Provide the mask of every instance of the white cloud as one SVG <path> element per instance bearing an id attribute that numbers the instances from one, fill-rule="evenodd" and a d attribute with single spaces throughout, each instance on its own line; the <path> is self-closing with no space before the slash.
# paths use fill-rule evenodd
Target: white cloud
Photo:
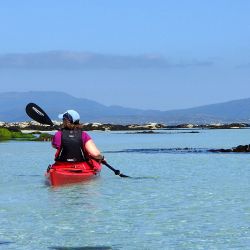
<path id="1" fill-rule="evenodd" d="M 165 57 L 158 55 L 152 55 L 148 54 L 142 55 L 113 55 L 84 52 L 58 51 L 46 51 L 48 52 L 32 53 L 12 53 L 0 55 L 0 69 L 66 69 L 71 70 L 94 69 L 128 69 L 151 68 L 158 69 L 191 67 L 212 66 L 214 62 L 210 61 L 200 61 L 196 60 L 173 62 L 168 61 Z"/>

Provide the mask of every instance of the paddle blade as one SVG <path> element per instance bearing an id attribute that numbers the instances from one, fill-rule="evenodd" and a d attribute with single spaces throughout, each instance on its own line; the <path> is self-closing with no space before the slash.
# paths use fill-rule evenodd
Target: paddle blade
<path id="1" fill-rule="evenodd" d="M 28 103 L 26 107 L 26 112 L 29 117 L 38 122 L 42 124 L 45 124 L 53 126 L 54 125 L 53 123 L 46 113 L 37 105 L 33 103 Z"/>
<path id="2" fill-rule="evenodd" d="M 132 177 L 125 175 L 121 173 L 119 176 L 121 177 L 130 178 Z"/>

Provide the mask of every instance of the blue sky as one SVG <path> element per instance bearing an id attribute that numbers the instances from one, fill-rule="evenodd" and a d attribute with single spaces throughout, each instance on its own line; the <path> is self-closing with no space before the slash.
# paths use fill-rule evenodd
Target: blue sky
<path id="1" fill-rule="evenodd" d="M 10 0 L 0 2 L 0 32 L 1 36 L 0 51 L 0 92 L 11 91 L 46 90 L 56 90 L 66 92 L 77 97 L 92 99 L 106 105 L 118 105 L 146 109 L 157 109 L 164 110 L 185 108 L 237 99 L 250 97 L 250 1 L 246 0 L 142 0 L 67 0 L 19 1 Z"/>

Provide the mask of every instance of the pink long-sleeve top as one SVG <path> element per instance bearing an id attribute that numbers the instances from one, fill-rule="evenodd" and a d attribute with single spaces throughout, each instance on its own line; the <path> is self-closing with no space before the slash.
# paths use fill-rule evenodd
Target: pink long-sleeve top
<path id="1" fill-rule="evenodd" d="M 52 140 L 52 146 L 57 149 L 60 149 L 61 145 L 61 141 L 62 133 L 61 131 L 57 131 L 53 137 Z M 82 140 L 84 143 L 84 145 L 82 146 L 84 146 L 86 142 L 92 139 L 89 135 L 89 134 L 83 131 L 82 132 Z"/>

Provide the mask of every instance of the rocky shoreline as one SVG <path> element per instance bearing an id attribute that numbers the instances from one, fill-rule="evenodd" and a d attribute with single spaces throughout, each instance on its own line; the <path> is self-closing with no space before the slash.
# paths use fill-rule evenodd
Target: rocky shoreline
<path id="1" fill-rule="evenodd" d="M 153 123 L 143 124 L 118 125 L 113 124 L 87 123 L 83 125 L 83 130 L 88 131 L 127 131 L 127 133 L 136 134 L 134 133 L 143 134 L 166 133 L 173 133 L 171 132 L 163 132 L 161 131 L 171 130 L 186 129 L 186 131 L 181 131 L 177 133 L 200 133 L 196 130 L 205 129 L 235 129 L 250 128 L 250 124 L 244 123 L 217 124 L 196 125 L 192 124 L 181 124 L 173 126 L 174 125 L 169 126 L 164 124 Z M 52 137 L 51 133 L 46 133 L 60 129 L 61 123 L 54 121 L 54 126 L 43 125 L 38 123 L 34 121 L 29 122 L 14 122 L 10 123 L 4 122 L 0 122 L 0 140 L 21 140 L 44 141 L 50 141 Z M 250 153 L 250 145 L 241 145 L 228 149 L 208 149 L 207 152 L 216 153 Z"/>
<path id="2" fill-rule="evenodd" d="M 249 128 L 250 124 L 244 123 L 215 124 L 205 124 L 201 125 L 193 124 L 187 124 L 169 125 L 156 123 L 138 124 L 129 124 L 125 125 L 121 124 L 112 124 L 106 123 L 108 124 L 96 123 L 85 123 L 82 128 L 86 131 L 93 131 L 97 130 L 102 131 L 143 131 L 148 130 L 150 131 L 162 129 L 166 130 L 179 129 L 232 129 Z M 53 126 L 43 125 L 38 123 L 34 121 L 29 122 L 9 122 L 11 123 L 4 122 L 0 122 L 0 128 L 5 128 L 13 130 L 23 130 L 46 131 L 50 131 L 57 130 L 60 128 L 61 122 L 53 121 L 55 125 Z"/>

